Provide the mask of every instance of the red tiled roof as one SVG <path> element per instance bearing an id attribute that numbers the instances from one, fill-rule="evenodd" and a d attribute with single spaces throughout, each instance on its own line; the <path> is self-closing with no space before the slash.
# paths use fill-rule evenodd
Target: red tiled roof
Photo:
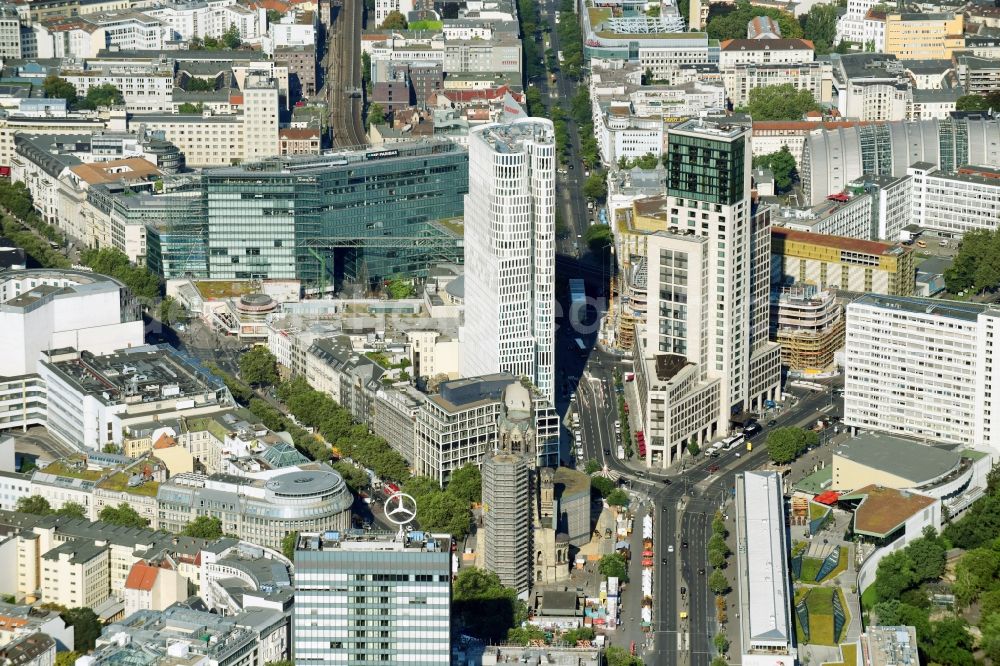
<path id="1" fill-rule="evenodd" d="M 819 234 L 778 227 L 771 227 L 772 240 L 795 242 L 800 242 L 873 255 L 883 255 L 900 246 L 895 244 L 864 240 L 847 237 Z M 906 251 L 912 251 L 909 247 Z"/>
<path id="2" fill-rule="evenodd" d="M 141 561 L 134 564 L 127 578 L 125 585 L 126 589 L 133 589 L 145 591 L 151 591 L 154 585 L 159 572 L 158 568 L 150 566 Z"/>

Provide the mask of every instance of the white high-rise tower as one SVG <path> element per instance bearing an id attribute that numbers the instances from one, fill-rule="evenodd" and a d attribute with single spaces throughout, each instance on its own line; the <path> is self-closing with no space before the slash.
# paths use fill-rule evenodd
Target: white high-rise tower
<path id="1" fill-rule="evenodd" d="M 461 375 L 477 376 L 503 372 L 531 379 L 548 399 L 553 401 L 555 223 L 554 218 L 556 157 L 553 124 L 548 120 L 528 117 L 509 124 L 491 124 L 473 130 L 470 136 L 469 192 L 465 199 L 465 322 L 462 338 Z"/>

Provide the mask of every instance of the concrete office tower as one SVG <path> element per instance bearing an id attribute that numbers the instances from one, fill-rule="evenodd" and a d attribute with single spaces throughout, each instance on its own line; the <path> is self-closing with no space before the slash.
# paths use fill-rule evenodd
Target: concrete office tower
<path id="1" fill-rule="evenodd" d="M 531 540 L 531 478 L 533 471 L 532 461 L 523 455 L 501 453 L 485 457 L 482 466 L 485 542 L 485 567 L 498 575 L 505 586 L 514 588 L 520 593 L 528 592 L 531 582 L 532 553 Z"/>
<path id="2" fill-rule="evenodd" d="M 451 539 L 448 535 L 415 531 L 399 539 L 394 533 L 367 533 L 356 535 L 339 532 L 300 533 L 295 553 L 295 600 L 292 631 L 292 663 L 328 666 L 359 663 L 404 664 L 419 666 L 448 666 L 450 660 Z"/>
<path id="3" fill-rule="evenodd" d="M 244 162 L 253 162 L 280 155 L 278 128 L 279 122 L 279 92 L 276 80 L 266 76 L 254 74 L 247 76 L 244 92 Z"/>
<path id="4" fill-rule="evenodd" d="M 546 398 L 553 402 L 554 326 L 554 203 L 555 149 L 553 125 L 549 120 L 528 117 L 510 124 L 490 124 L 474 130 L 470 136 L 469 194 L 465 197 L 465 325 L 462 335 L 461 375 L 468 377 L 504 372 L 531 379 Z"/>
<path id="5" fill-rule="evenodd" d="M 994 341 L 1000 333 L 1000 311 L 988 305 L 920 298 L 895 297 L 866 294 L 847 305 L 845 356 L 845 401 L 844 422 L 847 426 L 917 438 L 929 442 L 979 448 L 995 453 L 1000 450 L 1000 421 L 992 415 L 992 389 L 1000 384 L 1000 364 L 994 363 Z"/>
<path id="6" fill-rule="evenodd" d="M 730 431 L 736 415 L 761 409 L 765 400 L 776 399 L 780 384 L 780 348 L 768 341 L 769 295 L 770 217 L 767 209 L 758 209 L 750 199 L 751 190 L 749 131 L 747 127 L 692 120 L 669 131 L 667 156 L 669 229 L 648 236 L 648 311 L 645 332 L 636 339 L 637 374 L 641 414 L 646 430 L 646 463 L 664 468 L 678 459 L 691 440 L 703 444 Z"/>

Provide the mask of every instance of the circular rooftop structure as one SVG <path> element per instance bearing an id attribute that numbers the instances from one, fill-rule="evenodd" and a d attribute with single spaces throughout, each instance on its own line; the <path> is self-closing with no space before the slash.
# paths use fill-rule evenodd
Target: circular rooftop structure
<path id="1" fill-rule="evenodd" d="M 252 314 L 262 314 L 270 312 L 277 308 L 278 304 L 271 296 L 261 293 L 243 294 L 239 300 L 237 308 L 241 313 Z"/>
<path id="2" fill-rule="evenodd" d="M 464 300 L 464 275 L 460 275 L 447 283 L 445 290 L 452 298 L 459 300 Z"/>
<path id="3" fill-rule="evenodd" d="M 341 476 L 333 470 L 299 470 L 273 477 L 266 482 L 265 487 L 277 497 L 288 498 L 304 498 L 320 496 L 347 490 L 346 484 Z"/>

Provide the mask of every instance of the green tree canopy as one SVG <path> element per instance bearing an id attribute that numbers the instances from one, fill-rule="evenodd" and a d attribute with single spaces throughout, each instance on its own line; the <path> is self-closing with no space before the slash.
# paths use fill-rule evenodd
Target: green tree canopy
<path id="1" fill-rule="evenodd" d="M 222 527 L 220 519 L 216 517 L 200 516 L 190 522 L 182 529 L 181 534 L 184 536 L 207 539 L 219 539 L 223 534 Z"/>
<path id="2" fill-rule="evenodd" d="M 708 584 L 710 590 L 717 594 L 724 594 L 730 589 L 730 585 L 725 575 L 721 569 L 714 569 L 709 577 Z"/>
<path id="3" fill-rule="evenodd" d="M 50 504 L 46 498 L 38 495 L 31 495 L 33 496 L 23 497 L 18 499 L 16 505 L 16 511 L 38 515 L 47 515 L 53 512 Z"/>
<path id="4" fill-rule="evenodd" d="M 239 30 L 235 24 L 232 24 L 229 28 L 222 36 L 221 40 L 226 49 L 236 49 L 240 47 L 242 43 Z"/>
<path id="5" fill-rule="evenodd" d="M 95 272 L 111 276 L 124 283 L 136 297 L 151 302 L 159 298 L 161 293 L 161 285 L 158 276 L 150 271 L 144 266 L 139 266 L 132 264 L 124 253 L 114 248 L 87 249 L 81 253 L 81 262 L 89 267 Z"/>
<path id="6" fill-rule="evenodd" d="M 96 640 L 100 637 L 101 629 L 101 624 L 99 619 L 92 609 L 84 607 L 68 609 L 60 614 L 65 622 L 74 628 L 74 651 L 82 653 L 88 652 L 95 647 Z"/>
<path id="7" fill-rule="evenodd" d="M 748 23 L 757 16 L 768 16 L 776 21 L 780 27 L 783 38 L 799 38 L 803 36 L 802 27 L 792 14 L 776 9 L 752 6 L 748 0 L 740 0 L 734 5 L 713 4 L 711 8 L 706 30 L 711 39 L 725 40 L 730 39 L 741 39 L 746 37 Z"/>
<path id="8" fill-rule="evenodd" d="M 215 81 L 192 76 L 187 78 L 185 82 L 185 89 L 190 92 L 207 92 L 216 90 L 216 85 Z"/>
<path id="9" fill-rule="evenodd" d="M 616 506 L 628 506 L 630 500 L 627 492 L 620 488 L 615 488 L 606 498 L 609 505 Z"/>
<path id="10" fill-rule="evenodd" d="M 426 497 L 423 504 L 418 511 L 417 518 L 422 528 L 434 532 L 446 532 L 459 539 L 464 538 L 469 532 L 471 516 L 469 504 L 463 499 L 452 494 L 440 491 Z"/>
<path id="11" fill-rule="evenodd" d="M 956 111 L 984 111 L 990 108 L 989 103 L 986 97 L 978 94 L 970 94 L 959 97 L 956 101 Z"/>
<path id="12" fill-rule="evenodd" d="M 342 476 L 350 489 L 356 494 L 369 485 L 369 479 L 368 474 L 364 471 L 346 461 L 339 461 L 332 464 L 332 468 Z"/>
<path id="13" fill-rule="evenodd" d="M 902 592 L 912 586 L 917 580 L 912 561 L 905 549 L 891 553 L 883 558 L 878 564 L 876 580 L 874 584 L 876 594 L 879 600 L 886 601 L 897 599 Z"/>
<path id="14" fill-rule="evenodd" d="M 508 630 L 515 626 L 515 618 L 517 611 L 517 594 L 515 590 L 503 586 L 496 573 L 473 567 L 461 568 L 455 579 L 453 586 L 453 612 L 457 620 L 456 624 L 467 633 L 489 642 L 496 643 L 506 638 Z"/>
<path id="15" fill-rule="evenodd" d="M 602 556 L 599 562 L 598 569 L 600 574 L 606 577 L 617 577 L 620 582 L 628 582 L 628 573 L 625 558 L 620 554 L 616 552 Z"/>
<path id="16" fill-rule="evenodd" d="M 606 173 L 602 170 L 594 170 L 587 178 L 583 186 L 583 192 L 586 197 L 597 201 L 602 202 L 607 198 L 607 186 Z"/>
<path id="17" fill-rule="evenodd" d="M 755 167 L 768 169 L 774 174 L 776 193 L 786 193 L 798 179 L 797 167 L 794 157 L 790 152 L 787 146 L 782 146 L 780 151 L 755 157 L 753 161 Z"/>
<path id="18" fill-rule="evenodd" d="M 116 507 L 109 505 L 104 507 L 99 514 L 98 519 L 103 522 L 129 527 L 142 528 L 149 526 L 149 521 L 141 516 L 136 510 L 126 503 L 121 503 Z"/>
<path id="19" fill-rule="evenodd" d="M 294 557 L 299 533 L 296 531 L 290 531 L 282 538 L 281 545 L 281 550 L 283 555 L 294 562 Z"/>
<path id="20" fill-rule="evenodd" d="M 61 507 L 53 512 L 55 513 L 53 514 L 70 518 L 86 519 L 88 517 L 86 508 L 82 505 L 76 502 L 67 502 Z"/>
<path id="21" fill-rule="evenodd" d="M 279 380 L 276 357 L 265 346 L 259 345 L 254 347 L 249 351 L 242 354 L 239 361 L 241 378 L 247 383 L 257 386 L 268 386 L 277 384 Z"/>
<path id="22" fill-rule="evenodd" d="M 377 102 L 374 102 L 369 105 L 367 119 L 367 127 L 370 128 L 372 124 L 377 125 L 384 124 L 386 121 L 386 115 L 383 106 Z"/>
<path id="23" fill-rule="evenodd" d="M 809 12 L 799 18 L 802 29 L 803 37 L 813 42 L 816 55 L 826 55 L 832 51 L 835 38 L 838 18 L 838 8 L 833 4 L 816 4 L 811 7 Z"/>
<path id="24" fill-rule="evenodd" d="M 452 473 L 446 491 L 452 494 L 468 503 L 477 503 L 482 501 L 482 478 L 480 470 L 478 466 L 472 463 L 468 463 Z"/>
<path id="25" fill-rule="evenodd" d="M 810 447 L 818 443 L 818 435 L 812 431 L 794 427 L 783 427 L 772 431 L 768 436 L 767 443 L 769 456 L 774 463 L 783 464 L 793 461 Z"/>
<path id="26" fill-rule="evenodd" d="M 78 95 L 75 86 L 66 80 L 54 74 L 46 77 L 43 83 L 43 90 L 47 98 L 65 99 L 68 107 L 74 107 L 77 101 Z"/>
<path id="27" fill-rule="evenodd" d="M 954 294 L 970 290 L 980 293 L 987 291 L 995 291 L 1000 285 L 1000 230 L 974 230 L 966 233 L 961 241 L 957 255 L 951 267 L 944 274 L 947 290 Z"/>
<path id="28" fill-rule="evenodd" d="M 808 111 L 816 111 L 820 109 L 811 92 L 798 89 L 792 84 L 781 84 L 772 86 L 750 89 L 748 97 L 748 104 L 746 110 L 755 121 L 777 120 L 800 120 Z"/>
<path id="29" fill-rule="evenodd" d="M 976 548 L 965 553 L 956 565 L 955 570 L 956 581 L 953 590 L 960 604 L 967 605 L 979 597 L 981 593 L 997 586 L 997 577 L 1000 572 L 1000 552 L 989 548 Z"/>
<path id="30" fill-rule="evenodd" d="M 991 660 L 995 664 L 1000 662 L 1000 613 L 995 612 L 984 616 L 979 623 L 979 628 L 981 633 L 980 646 Z"/>
<path id="31" fill-rule="evenodd" d="M 601 469 L 601 464 L 597 460 L 593 459 L 588 459 L 585 464 L 584 470 L 587 475 L 592 475 Z"/>
<path id="32" fill-rule="evenodd" d="M 187 114 L 185 115 L 199 114 L 203 113 L 204 107 L 201 103 L 195 104 L 185 102 L 179 105 L 177 109 L 179 114 Z"/>
<path id="33" fill-rule="evenodd" d="M 111 84 L 102 84 L 89 88 L 85 98 L 88 106 L 94 108 L 121 105 L 125 102 L 122 92 L 115 86 Z"/>
<path id="34" fill-rule="evenodd" d="M 401 12 L 394 10 L 388 13 L 380 28 L 386 30 L 405 30 L 409 27 L 406 19 Z"/>
<path id="35" fill-rule="evenodd" d="M 607 498 L 612 493 L 615 488 L 615 483 L 606 477 L 602 476 L 593 476 L 591 479 L 591 484 L 592 490 L 598 493 L 603 498 Z"/>
<path id="36" fill-rule="evenodd" d="M 624 647 L 612 645 L 606 648 L 605 653 L 605 661 L 608 666 L 642 666 L 643 662 L 639 657 L 631 655 L 629 651 Z"/>
<path id="37" fill-rule="evenodd" d="M 974 662 L 972 651 L 973 641 L 964 620 L 957 618 L 949 618 L 931 623 L 930 643 L 924 643 L 923 648 L 932 663 L 950 666 L 971 666 Z"/>
<path id="38" fill-rule="evenodd" d="M 595 224 L 589 226 L 584 234 L 584 240 L 592 252 L 599 254 L 604 254 L 610 251 L 614 240 L 613 235 L 609 226 L 602 224 Z"/>

